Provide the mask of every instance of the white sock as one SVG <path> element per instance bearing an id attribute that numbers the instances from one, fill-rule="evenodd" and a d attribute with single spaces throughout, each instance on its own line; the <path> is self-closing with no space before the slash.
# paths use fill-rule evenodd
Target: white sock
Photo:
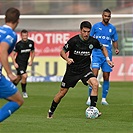
<path id="1" fill-rule="evenodd" d="M 90 96 L 89 96 L 87 101 L 90 101 Z"/>
<path id="2" fill-rule="evenodd" d="M 102 102 L 106 102 L 106 98 L 102 98 Z"/>

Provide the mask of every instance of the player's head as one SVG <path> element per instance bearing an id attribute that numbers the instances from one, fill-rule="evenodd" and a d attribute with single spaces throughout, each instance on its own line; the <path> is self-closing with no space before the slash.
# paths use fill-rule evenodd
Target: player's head
<path id="1" fill-rule="evenodd" d="M 102 18 L 103 20 L 101 21 L 105 24 L 108 24 L 111 18 L 111 11 L 109 9 L 105 9 L 104 11 L 103 9 Z"/>
<path id="2" fill-rule="evenodd" d="M 25 29 L 24 28 L 21 32 L 21 37 L 23 42 L 24 40 L 24 42 L 27 41 L 28 37 L 28 31 Z"/>
<path id="3" fill-rule="evenodd" d="M 86 41 L 87 40 L 88 40 L 90 33 L 91 28 L 92 26 L 90 22 L 88 21 L 83 21 L 80 25 L 80 31 L 82 39 Z"/>
<path id="4" fill-rule="evenodd" d="M 10 23 L 14 24 L 14 27 L 12 28 L 16 28 L 17 24 L 18 26 L 20 13 L 18 9 L 12 7 L 8 9 L 7 10 L 5 14 L 5 23 Z"/>

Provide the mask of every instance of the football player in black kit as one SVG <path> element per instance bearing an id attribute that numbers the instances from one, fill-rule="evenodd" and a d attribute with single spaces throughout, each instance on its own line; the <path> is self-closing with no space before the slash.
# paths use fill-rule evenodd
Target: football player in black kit
<path id="1" fill-rule="evenodd" d="M 74 87 L 80 79 L 84 85 L 91 85 L 93 89 L 92 90 L 90 100 L 91 98 L 91 105 L 89 106 L 93 106 L 96 107 L 96 103 L 98 98 L 98 82 L 92 71 L 90 67 L 91 63 L 91 58 L 90 58 L 92 51 L 94 48 L 101 49 L 107 60 L 108 63 L 112 68 L 114 64 L 110 60 L 108 56 L 108 53 L 105 47 L 101 44 L 100 44 L 98 40 L 90 36 L 89 36 L 91 28 L 92 27 L 90 22 L 86 21 L 83 21 L 80 25 L 80 34 L 73 37 L 66 43 L 60 53 L 60 56 L 67 62 L 67 66 L 65 74 L 61 83 L 61 87 L 59 91 L 55 96 L 52 102 L 50 109 L 49 109 L 47 118 L 53 118 L 53 114 L 57 106 L 68 91 L 70 87 Z M 69 55 L 65 54 L 69 51 Z M 100 117 L 101 113 L 101 111 L 99 114 Z"/>
<path id="2" fill-rule="evenodd" d="M 21 79 L 21 84 L 23 96 L 23 98 L 28 98 L 28 95 L 26 91 L 27 78 L 28 76 L 26 70 L 28 65 L 31 66 L 33 62 L 35 56 L 34 47 L 34 41 L 33 41 L 29 39 L 28 38 L 28 31 L 24 29 L 21 32 L 21 37 L 22 39 L 16 44 L 13 52 L 11 57 L 12 57 L 13 62 L 15 67 L 17 71 L 17 78 L 14 82 L 15 85 L 17 85 Z M 30 57 L 30 61 L 29 59 Z"/>

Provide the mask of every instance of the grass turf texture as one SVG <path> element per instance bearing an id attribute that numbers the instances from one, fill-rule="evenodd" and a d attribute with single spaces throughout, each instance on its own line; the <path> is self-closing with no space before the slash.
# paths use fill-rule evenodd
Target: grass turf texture
<path id="1" fill-rule="evenodd" d="M 108 97 L 109 106 L 104 106 L 100 104 L 101 98 L 101 88 L 99 88 L 99 99 L 97 104 L 97 108 L 102 112 L 102 116 L 94 120 L 85 118 L 85 110 L 87 107 L 86 103 L 88 91 L 87 87 L 80 82 L 77 85 L 74 89 L 71 88 L 66 96 L 62 100 L 55 112 L 53 119 L 48 119 L 46 118 L 48 110 L 50 106 L 54 96 L 58 91 L 60 87 L 60 82 L 46 82 L 42 83 L 28 83 L 27 86 L 29 97 L 30 98 L 26 99 L 24 105 L 16 112 L 10 117 L 0 124 L 0 133 L 33 133 L 56 133 L 54 132 L 63 133 L 88 133 L 86 132 L 95 133 L 133 133 L 133 82 L 110 82 L 110 89 Z M 5 100 L 0 100 L 0 108 L 5 102 Z M 18 87 L 21 92 L 20 85 Z"/>

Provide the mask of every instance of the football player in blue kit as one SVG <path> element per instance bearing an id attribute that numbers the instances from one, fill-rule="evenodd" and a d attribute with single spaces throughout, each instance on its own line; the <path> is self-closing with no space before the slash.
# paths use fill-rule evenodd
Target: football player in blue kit
<path id="1" fill-rule="evenodd" d="M 6 11 L 5 16 L 5 24 L 2 26 L 0 26 L 0 97 L 1 99 L 5 99 L 8 101 L 5 105 L 0 108 L 0 122 L 4 121 L 7 118 L 17 110 L 18 110 L 21 105 L 22 105 L 24 101 L 20 93 L 16 87 L 12 82 L 12 81 L 16 80 L 17 77 L 13 74 L 10 68 L 10 66 L 8 60 L 8 56 L 12 51 L 16 43 L 17 39 L 17 35 L 14 31 L 17 26 L 19 22 L 19 18 L 20 14 L 19 10 L 15 8 L 10 8 Z M 10 81 L 4 77 L 4 76 L 2 73 L 2 67 L 4 68 Z"/>
<path id="2" fill-rule="evenodd" d="M 108 51 L 109 57 L 109 58 L 112 62 L 112 44 L 113 46 L 116 54 L 120 53 L 119 52 L 118 45 L 118 37 L 116 29 L 113 25 L 109 23 L 109 21 L 111 18 L 111 11 L 109 9 L 105 9 L 102 14 L 102 22 L 97 22 L 99 23 L 94 24 L 91 30 L 90 35 L 99 40 L 99 42 L 105 46 Z M 102 99 L 101 104 L 104 105 L 108 105 L 108 101 L 107 103 L 106 99 L 109 89 L 110 85 L 109 80 L 110 73 L 112 70 L 112 68 L 107 64 L 106 60 L 109 60 L 107 59 L 106 59 L 101 50 L 97 49 L 93 49 L 92 56 L 92 71 L 97 78 L 98 72 L 100 69 L 101 68 L 103 72 L 103 76 L 102 93 Z M 90 94 L 92 89 L 90 85 L 89 88 L 88 95 L 89 95 L 88 99 L 86 103 L 88 105 L 90 105 Z"/>

